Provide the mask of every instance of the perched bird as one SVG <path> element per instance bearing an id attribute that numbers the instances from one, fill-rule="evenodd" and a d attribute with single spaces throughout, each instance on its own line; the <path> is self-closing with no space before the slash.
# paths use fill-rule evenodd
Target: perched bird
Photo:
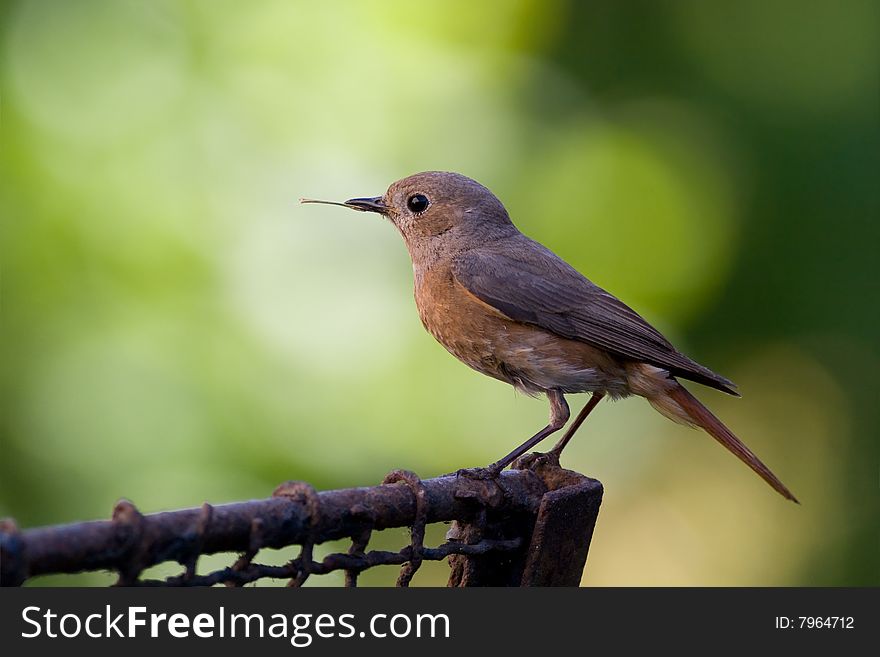
<path id="1" fill-rule="evenodd" d="M 550 454 L 558 456 L 599 400 L 641 395 L 658 411 L 674 421 L 702 428 L 743 461 L 785 498 L 798 502 L 785 485 L 741 441 L 676 379 L 683 378 L 738 396 L 733 383 L 677 351 L 664 336 L 627 305 L 593 283 L 544 246 L 524 235 L 514 226 L 503 204 L 486 187 L 460 174 L 448 172 L 422 172 L 393 183 L 383 196 L 351 199 L 342 203 L 301 198 L 302 203 L 325 203 L 385 215 L 402 234 L 413 263 L 415 299 L 423 326 L 451 353 L 473 369 L 507 383 L 530 395 L 546 394 L 550 405 L 549 424 L 515 450 L 486 469 L 494 475 L 554 432 L 563 428 L 571 415 L 564 394 L 591 392 L 591 398 Z"/>

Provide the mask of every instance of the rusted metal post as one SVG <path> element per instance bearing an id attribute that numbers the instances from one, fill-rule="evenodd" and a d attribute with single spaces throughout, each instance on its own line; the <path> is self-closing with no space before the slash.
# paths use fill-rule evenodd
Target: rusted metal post
<path id="1" fill-rule="evenodd" d="M 453 555 L 449 559 L 452 570 L 449 586 L 578 586 L 581 580 L 603 492 L 601 483 L 572 471 L 563 469 L 549 455 L 531 454 L 520 460 L 516 467 L 534 472 L 540 477 L 546 489 L 537 512 L 494 514 L 489 510 L 474 522 L 457 521 L 446 537 L 451 541 L 474 542 L 488 538 L 503 538 L 511 535 L 530 536 L 530 542 L 519 550 L 475 556 Z"/>
<path id="2" fill-rule="evenodd" d="M 528 550 L 528 554 L 520 586 L 579 586 L 582 577 L 603 494 L 603 488 L 600 482 L 572 471 L 542 464 L 539 460 L 534 470 L 541 476 L 549 490 L 543 497 Z"/>

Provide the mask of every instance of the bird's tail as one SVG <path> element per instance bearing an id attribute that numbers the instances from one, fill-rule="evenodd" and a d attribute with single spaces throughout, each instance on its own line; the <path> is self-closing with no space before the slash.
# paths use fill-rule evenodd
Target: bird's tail
<path id="1" fill-rule="evenodd" d="M 689 417 L 680 419 L 689 421 L 703 429 L 739 458 L 786 499 L 799 503 L 795 497 L 789 490 L 757 456 L 740 440 L 694 396 L 680 384 L 676 383 L 665 391 Z"/>

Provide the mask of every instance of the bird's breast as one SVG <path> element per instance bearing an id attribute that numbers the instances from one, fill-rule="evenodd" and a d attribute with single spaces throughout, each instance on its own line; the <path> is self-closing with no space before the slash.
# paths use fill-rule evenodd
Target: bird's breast
<path id="1" fill-rule="evenodd" d="M 470 367 L 482 373 L 510 384 L 528 394 L 536 394 L 552 389 L 559 389 L 565 392 L 603 391 L 615 396 L 627 395 L 625 368 L 608 355 L 582 342 L 566 339 L 537 327 L 516 322 L 472 294 L 453 277 L 450 266 L 416 271 L 414 294 L 421 320 L 427 331 L 451 353 Z"/>

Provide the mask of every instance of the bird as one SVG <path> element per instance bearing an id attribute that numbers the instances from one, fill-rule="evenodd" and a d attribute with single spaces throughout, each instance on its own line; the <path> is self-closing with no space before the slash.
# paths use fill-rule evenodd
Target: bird
<path id="1" fill-rule="evenodd" d="M 423 326 L 444 348 L 472 369 L 508 384 L 530 396 L 546 395 L 550 409 L 548 424 L 514 450 L 485 469 L 492 478 L 547 437 L 561 430 L 571 417 L 566 394 L 591 393 L 589 400 L 548 455 L 557 458 L 600 400 L 641 396 L 668 419 L 704 430 L 747 465 L 784 498 L 799 502 L 781 480 L 729 429 L 678 380 L 684 379 L 739 397 L 734 383 L 681 353 L 663 335 L 634 310 L 591 281 L 548 248 L 518 231 L 501 201 L 487 187 L 459 173 L 427 170 L 393 182 L 382 196 L 353 198 L 343 202 L 301 198 L 299 202 L 335 205 L 385 216 L 401 234 L 412 261 L 415 301 Z"/>

